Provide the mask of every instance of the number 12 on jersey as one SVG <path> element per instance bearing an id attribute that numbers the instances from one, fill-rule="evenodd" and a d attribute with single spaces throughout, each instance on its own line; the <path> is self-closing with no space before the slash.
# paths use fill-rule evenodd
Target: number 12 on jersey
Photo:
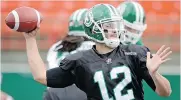
<path id="1" fill-rule="evenodd" d="M 118 66 L 120 67 L 116 67 L 111 70 L 110 75 L 110 76 L 112 80 L 118 78 L 118 74 L 124 73 L 124 77 L 125 75 L 124 79 L 117 84 L 114 89 L 113 89 L 116 100 L 130 100 L 134 99 L 133 90 L 131 89 L 127 90 L 127 94 L 123 95 L 122 95 L 121 91 L 132 81 L 131 76 L 130 69 L 126 66 Z M 103 100 L 113 100 L 113 97 L 109 97 L 109 96 L 106 85 L 105 80 L 103 73 L 103 71 L 97 71 L 94 75 L 94 79 L 95 83 L 98 83 L 99 87 Z"/>

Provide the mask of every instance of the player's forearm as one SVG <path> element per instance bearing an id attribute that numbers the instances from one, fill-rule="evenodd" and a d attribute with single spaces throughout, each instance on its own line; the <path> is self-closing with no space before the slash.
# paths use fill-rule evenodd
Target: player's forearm
<path id="1" fill-rule="evenodd" d="M 171 92 L 172 92 L 170 84 L 170 82 L 164 77 L 157 72 L 153 75 L 152 76 L 152 77 L 156 86 L 156 91 L 158 95 L 163 96 L 170 96 Z"/>
<path id="2" fill-rule="evenodd" d="M 32 74 L 35 80 L 41 83 L 46 85 L 46 68 L 44 63 L 40 56 L 37 45 L 36 40 L 35 38 L 30 38 L 26 39 L 26 45 L 28 60 Z"/>

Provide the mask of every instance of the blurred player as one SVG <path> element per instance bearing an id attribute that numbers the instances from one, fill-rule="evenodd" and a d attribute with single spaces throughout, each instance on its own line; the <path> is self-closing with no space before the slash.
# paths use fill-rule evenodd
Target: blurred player
<path id="1" fill-rule="evenodd" d="M 71 16 L 69 20 L 69 30 L 68 34 L 63 40 L 56 43 L 51 47 L 48 53 L 47 58 L 50 69 L 53 68 L 58 67 L 61 60 L 64 59 L 67 55 L 75 53 L 82 50 L 86 50 L 91 49 L 94 44 L 93 42 L 89 41 L 83 41 L 86 39 L 85 36 L 86 35 L 84 30 L 83 27 L 83 19 L 87 10 L 88 9 L 78 9 L 80 10 L 76 10 Z M 48 88 L 44 96 L 44 100 L 86 100 L 86 94 L 82 91 L 79 89 L 73 84 L 74 85 L 69 86 L 65 88 Z"/>
<path id="2" fill-rule="evenodd" d="M 121 43 L 124 44 L 132 44 L 143 45 L 142 39 L 141 38 L 143 34 L 143 33 L 146 29 L 147 28 L 145 12 L 144 13 L 144 9 L 139 3 L 131 1 L 126 1 L 128 2 L 124 2 L 120 4 L 117 8 L 124 20 L 125 27 L 124 27 L 126 31 L 125 32 L 123 36 L 121 36 Z"/>
<path id="3" fill-rule="evenodd" d="M 24 33 L 26 41 L 28 60 L 29 58 L 29 63 L 34 79 L 42 84 L 46 85 L 50 87 L 56 87 L 56 88 L 69 86 L 75 83 L 77 87 L 84 91 L 87 95 L 88 100 L 133 100 L 131 99 L 140 100 L 144 100 L 142 85 L 142 80 L 145 80 L 152 89 L 157 93 L 162 96 L 169 96 L 171 92 L 171 89 L 169 81 L 157 72 L 160 64 L 169 60 L 168 56 L 172 53 L 169 47 L 162 46 L 152 58 L 151 57 L 149 49 L 147 47 L 135 45 L 120 45 L 119 32 L 124 29 L 120 29 L 122 20 L 115 7 L 111 5 L 107 4 L 97 4 L 87 11 L 84 23 L 84 27 L 85 31 L 89 38 L 96 42 L 92 49 L 84 51 L 79 52 L 68 56 L 60 62 L 59 67 L 51 69 L 46 72 L 45 66 L 39 54 L 37 46 L 35 37 L 38 32 L 38 29 L 28 34 Z"/>

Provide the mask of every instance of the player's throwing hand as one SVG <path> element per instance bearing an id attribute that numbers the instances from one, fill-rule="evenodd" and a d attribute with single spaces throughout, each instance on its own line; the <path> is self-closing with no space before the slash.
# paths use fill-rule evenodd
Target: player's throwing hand
<path id="1" fill-rule="evenodd" d="M 150 52 L 147 53 L 147 67 L 151 75 L 152 74 L 153 75 L 158 69 L 160 64 L 161 64 L 169 60 L 170 60 L 172 59 L 167 57 L 173 52 L 170 50 L 170 47 L 166 47 L 164 44 L 156 53 L 156 55 L 155 53 L 151 59 L 150 56 Z"/>
<path id="2" fill-rule="evenodd" d="M 39 27 L 36 28 L 36 29 L 31 32 L 26 33 L 24 32 L 23 34 L 25 38 L 26 39 L 31 38 L 35 38 L 37 36 L 35 35 L 39 33 Z"/>

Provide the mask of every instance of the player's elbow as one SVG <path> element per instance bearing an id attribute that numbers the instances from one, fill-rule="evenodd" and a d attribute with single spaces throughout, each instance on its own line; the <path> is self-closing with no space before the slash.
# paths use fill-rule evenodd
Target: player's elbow
<path id="1" fill-rule="evenodd" d="M 34 80 L 44 85 L 46 85 L 47 81 L 46 83 L 46 77 L 42 76 L 37 76 L 33 78 L 35 79 Z"/>
<path id="2" fill-rule="evenodd" d="M 157 94 L 160 96 L 165 97 L 169 97 L 171 95 L 172 91 L 171 89 L 167 89 L 169 90 L 161 91 L 157 91 Z"/>
<path id="3" fill-rule="evenodd" d="M 36 78 L 38 77 L 34 78 L 34 80 L 44 85 L 46 85 L 46 79 L 44 78 Z"/>

